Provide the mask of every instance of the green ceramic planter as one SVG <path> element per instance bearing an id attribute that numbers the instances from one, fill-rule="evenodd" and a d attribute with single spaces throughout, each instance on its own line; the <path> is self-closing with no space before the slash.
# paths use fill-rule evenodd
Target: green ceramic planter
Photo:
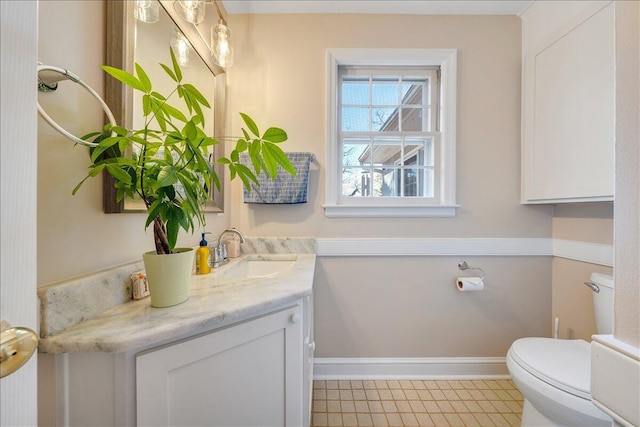
<path id="1" fill-rule="evenodd" d="M 187 300 L 191 280 L 195 251 L 191 248 L 176 248 L 174 254 L 166 254 L 158 255 L 155 251 L 149 252 L 143 254 L 143 260 L 150 292 L 151 306 L 156 307 L 167 307 L 180 304 Z"/>

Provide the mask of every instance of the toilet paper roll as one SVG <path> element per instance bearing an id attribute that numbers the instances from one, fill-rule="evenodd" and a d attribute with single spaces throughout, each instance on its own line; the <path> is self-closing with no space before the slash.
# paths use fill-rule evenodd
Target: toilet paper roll
<path id="1" fill-rule="evenodd" d="M 478 277 L 459 277 L 456 281 L 457 286 L 458 290 L 462 292 L 475 291 L 481 291 L 484 287 L 484 283 L 482 278 Z"/>

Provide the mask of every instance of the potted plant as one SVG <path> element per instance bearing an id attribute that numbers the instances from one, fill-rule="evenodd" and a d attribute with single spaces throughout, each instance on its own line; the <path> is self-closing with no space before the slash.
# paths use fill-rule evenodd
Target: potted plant
<path id="1" fill-rule="evenodd" d="M 159 64 L 176 86 L 170 94 L 164 95 L 155 91 L 147 73 L 139 64 L 135 64 L 135 75 L 118 68 L 103 66 L 104 71 L 124 84 L 142 93 L 144 125 L 141 129 L 128 129 L 122 126 L 107 124 L 102 131 L 86 135 L 82 138 L 98 144 L 91 151 L 91 163 L 88 174 L 73 190 L 74 195 L 88 178 L 97 176 L 104 171 L 114 177 L 118 201 L 126 197 L 140 197 L 147 209 L 146 228 L 153 224 L 155 251 L 144 254 L 145 267 L 151 291 L 151 306 L 166 306 L 178 304 L 187 300 L 193 257 L 193 248 L 175 248 L 180 229 L 193 233 L 197 227 L 206 224 L 202 207 L 209 197 L 208 185 L 212 182 L 219 188 L 220 180 L 208 159 L 210 147 L 219 143 L 219 139 L 204 132 L 205 117 L 203 110 L 211 108 L 208 101 L 196 87 L 183 81 L 181 69 L 172 50 L 170 50 L 172 65 Z M 229 168 L 231 179 L 239 177 L 246 188 L 250 189 L 250 182 L 259 183 L 255 175 L 263 170 L 274 180 L 279 166 L 288 173 L 295 174 L 295 170 L 278 144 L 287 140 L 286 131 L 272 126 L 261 134 L 254 120 L 244 113 L 240 113 L 246 127 L 242 132 L 229 156 L 215 159 Z M 170 278 L 165 290 L 157 290 L 158 281 L 177 271 L 181 271 L 184 278 Z M 254 171 L 239 162 L 239 153 L 247 151 Z M 158 258 L 158 272 L 147 261 Z M 173 103 L 178 98 L 185 105 L 182 110 Z M 184 267 L 172 265 L 184 257 Z"/>

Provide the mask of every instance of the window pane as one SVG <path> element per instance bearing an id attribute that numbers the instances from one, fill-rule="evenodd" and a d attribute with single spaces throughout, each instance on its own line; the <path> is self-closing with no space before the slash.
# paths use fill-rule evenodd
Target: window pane
<path id="1" fill-rule="evenodd" d="M 401 131 L 430 131 L 429 120 L 429 110 L 420 108 L 402 108 L 402 118 Z"/>
<path id="2" fill-rule="evenodd" d="M 372 186 L 371 183 L 371 172 L 370 168 L 357 168 L 343 168 L 342 177 L 342 196 L 347 197 L 366 197 L 370 196 Z"/>
<path id="3" fill-rule="evenodd" d="M 373 164 L 378 166 L 387 165 L 396 165 L 401 161 L 402 145 L 402 140 L 398 137 L 393 138 L 389 137 L 387 138 L 375 138 L 373 145 Z"/>
<path id="4" fill-rule="evenodd" d="M 405 165 L 434 166 L 434 149 L 433 140 L 430 138 L 405 138 Z"/>
<path id="5" fill-rule="evenodd" d="M 370 131 L 370 123 L 369 108 L 342 108 L 342 131 Z"/>
<path id="6" fill-rule="evenodd" d="M 345 138 L 343 142 L 343 166 L 356 166 L 364 164 L 370 164 L 370 140 L 367 138 Z"/>
<path id="7" fill-rule="evenodd" d="M 399 179 L 399 169 L 395 168 L 388 168 L 379 168 L 374 170 L 373 175 L 373 197 L 393 197 L 398 196 L 397 191 L 397 182 Z"/>
<path id="8" fill-rule="evenodd" d="M 372 113 L 372 131 L 398 131 L 398 119 L 397 114 L 398 110 L 393 108 L 373 108 Z"/>
<path id="9" fill-rule="evenodd" d="M 345 105 L 351 104 L 352 105 L 368 105 L 370 101 L 370 87 L 368 78 L 344 78 L 342 86 L 342 104 Z"/>
<path id="10" fill-rule="evenodd" d="M 433 168 L 407 168 L 402 171 L 404 180 L 403 185 L 404 197 L 420 197 L 433 198 L 434 191 L 433 174 Z"/>
<path id="11" fill-rule="evenodd" d="M 434 168 L 430 167 L 423 170 L 424 178 L 424 188 L 422 192 L 422 197 L 430 198 L 434 198 Z"/>
<path id="12" fill-rule="evenodd" d="M 402 91 L 403 96 L 402 103 L 404 105 L 419 105 L 428 104 L 426 96 L 427 80 L 403 80 Z"/>
<path id="13" fill-rule="evenodd" d="M 374 78 L 372 85 L 372 105 L 390 105 L 394 106 L 399 104 L 399 79 L 395 78 Z"/>

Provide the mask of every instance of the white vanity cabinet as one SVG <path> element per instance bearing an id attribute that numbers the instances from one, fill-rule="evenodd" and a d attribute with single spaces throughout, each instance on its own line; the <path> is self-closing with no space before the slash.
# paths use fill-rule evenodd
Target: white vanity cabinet
<path id="1" fill-rule="evenodd" d="M 136 356 L 136 370 L 137 424 L 143 426 L 305 426 L 303 391 L 304 386 L 303 349 L 303 310 L 299 304 L 286 309 L 219 330 L 201 335 L 157 349 L 153 349 Z"/>
<path id="2" fill-rule="evenodd" d="M 61 353 L 56 355 L 59 405 L 58 425 L 85 426 L 261 426 L 309 426 L 312 385 L 313 345 L 313 329 L 312 294 L 286 303 L 196 335 L 185 334 L 179 339 L 122 353 Z"/>
<path id="3" fill-rule="evenodd" d="M 614 3 L 606 1 L 582 2 L 535 2 L 522 14 L 523 30 L 522 157 L 522 203 L 552 203 L 614 200 L 614 89 L 615 37 Z"/>

